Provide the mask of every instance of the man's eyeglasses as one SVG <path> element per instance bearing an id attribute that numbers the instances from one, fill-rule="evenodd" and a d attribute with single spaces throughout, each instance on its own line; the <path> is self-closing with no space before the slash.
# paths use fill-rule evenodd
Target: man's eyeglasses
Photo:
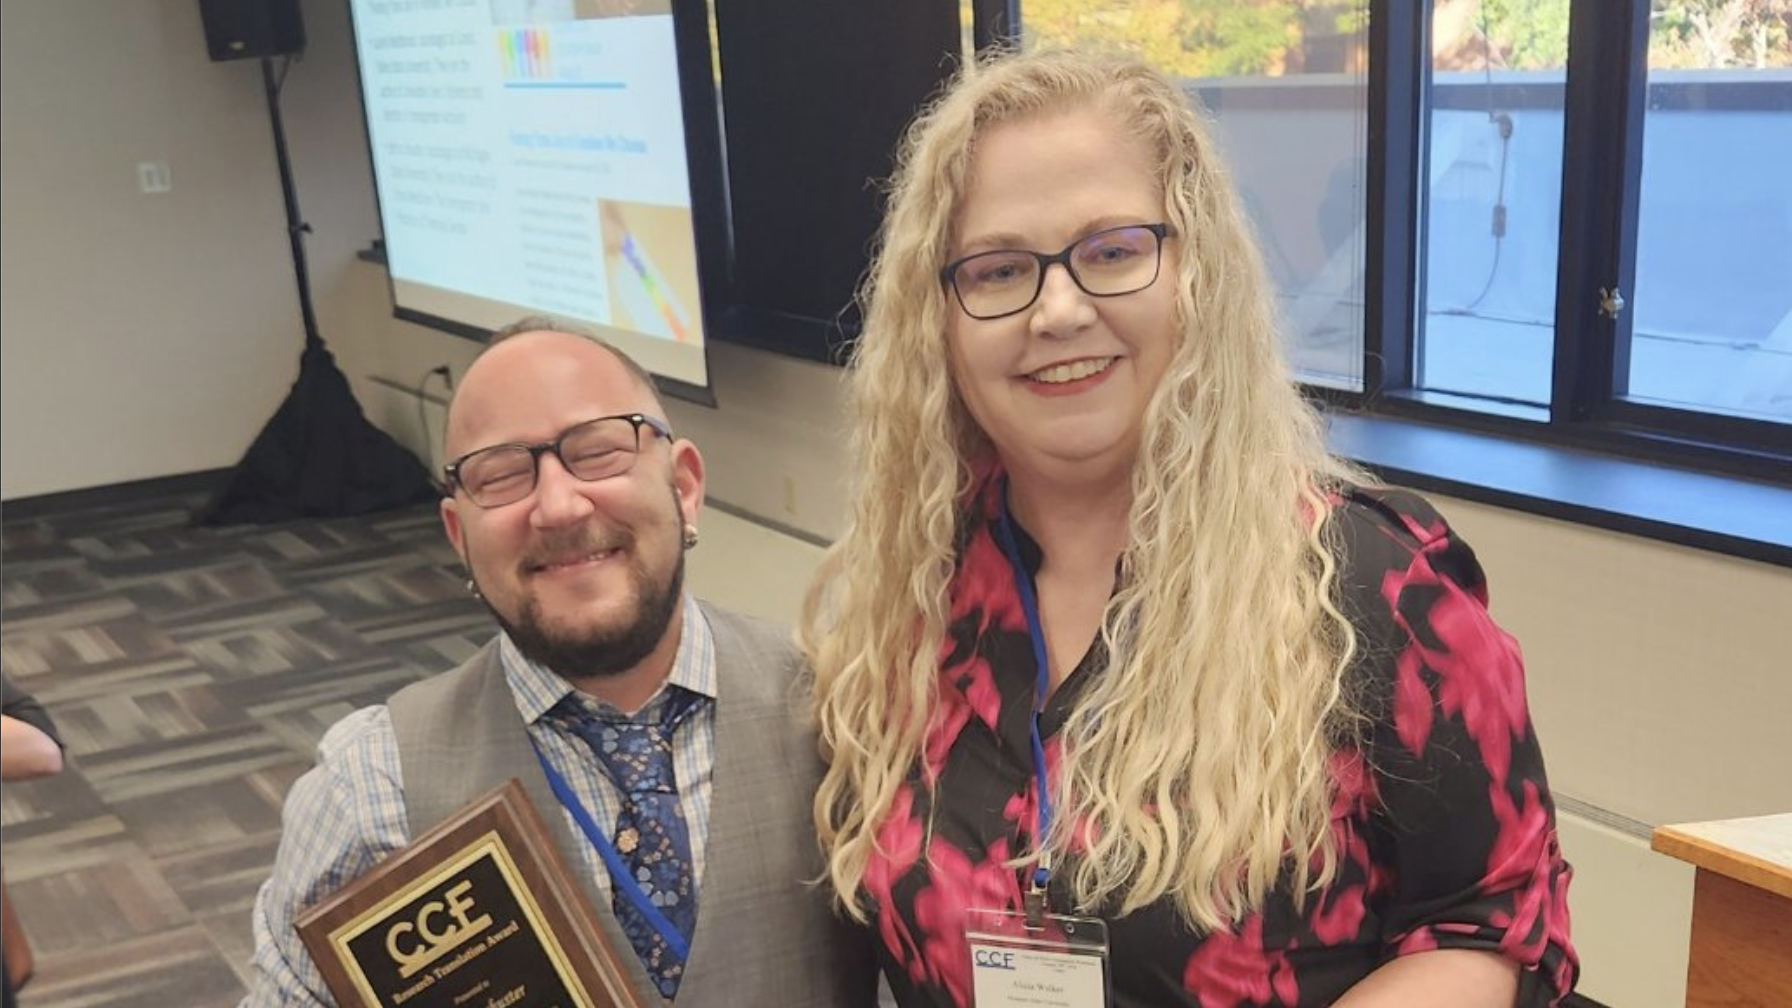
<path id="1" fill-rule="evenodd" d="M 451 496 L 461 489 L 480 508 L 496 508 L 528 497 L 537 484 L 541 456 L 551 451 L 570 474 L 581 481 L 592 482 L 619 476 L 632 470 L 639 453 L 641 427 L 646 427 L 664 439 L 672 440 L 670 425 L 656 418 L 637 413 L 596 418 L 565 429 L 555 440 L 533 444 L 513 443 L 494 445 L 464 455 L 444 468 L 446 494 Z"/>
<path id="2" fill-rule="evenodd" d="M 952 289 L 966 315 L 979 320 L 998 319 L 1024 311 L 1036 301 L 1043 287 L 1046 272 L 1052 264 L 1061 264 L 1080 289 L 1094 297 L 1111 297 L 1133 293 L 1153 285 L 1159 273 L 1163 240 L 1172 233 L 1167 223 L 1155 223 L 1110 228 L 1090 234 L 1053 255 L 1026 250 L 997 250 L 978 253 L 949 263 L 941 272 L 941 281 Z"/>

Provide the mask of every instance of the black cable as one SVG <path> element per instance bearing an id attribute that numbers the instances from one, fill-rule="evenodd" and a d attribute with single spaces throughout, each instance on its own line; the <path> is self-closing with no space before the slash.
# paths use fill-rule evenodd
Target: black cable
<path id="1" fill-rule="evenodd" d="M 435 443 L 430 431 L 427 416 L 427 387 L 431 376 L 437 376 L 442 379 L 449 394 L 453 393 L 453 383 L 452 372 L 445 364 L 430 369 L 421 376 L 411 390 L 416 400 L 425 451 L 432 454 Z M 438 477 L 437 471 L 431 469 L 429 476 L 432 483 L 438 490 L 443 489 L 444 484 Z"/>
<path id="2" fill-rule="evenodd" d="M 1504 237 L 1506 233 L 1507 215 L 1504 199 L 1508 165 L 1510 140 L 1513 130 L 1513 123 L 1509 114 L 1501 112 L 1490 116 L 1499 126 L 1501 138 L 1501 152 L 1496 195 L 1491 226 L 1494 239 L 1493 257 L 1486 280 L 1479 294 L 1461 310 L 1465 314 L 1471 312 L 1487 297 L 1495 281 L 1500 263 Z"/>
<path id="3" fill-rule="evenodd" d="M 1507 112 L 1495 111 L 1492 100 L 1492 62 L 1491 35 L 1485 0 L 1478 0 L 1477 9 L 1483 52 L 1484 106 L 1488 121 L 1498 127 L 1501 145 L 1500 162 L 1495 202 L 1492 209 L 1491 232 L 1494 239 L 1493 256 L 1482 288 L 1475 298 L 1462 307 L 1444 310 L 1439 314 L 1468 315 L 1485 300 L 1496 280 L 1502 257 L 1503 243 L 1507 228 L 1507 210 L 1504 201 L 1511 137 L 1514 131 L 1514 122 Z"/>

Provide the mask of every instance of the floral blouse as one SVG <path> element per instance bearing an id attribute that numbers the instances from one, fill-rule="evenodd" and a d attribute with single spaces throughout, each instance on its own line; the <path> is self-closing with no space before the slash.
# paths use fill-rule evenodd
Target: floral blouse
<path id="1" fill-rule="evenodd" d="M 1170 899 L 1117 919 L 1106 912 L 1112 1003 L 1122 1006 L 1300 1006 L 1328 1004 L 1380 965 L 1397 956 L 1439 948 L 1497 950 L 1521 965 L 1520 1006 L 1553 1004 L 1571 989 L 1578 967 L 1569 939 L 1566 891 L 1571 870 L 1560 854 L 1541 753 L 1527 711 L 1519 646 L 1489 618 L 1483 574 L 1471 550 L 1420 497 L 1393 490 L 1353 491 L 1335 503 L 1343 556 L 1340 571 L 1345 607 L 1359 633 L 1359 669 L 1374 725 L 1360 750 L 1333 753 L 1333 827 L 1341 862 L 1333 883 L 1303 904 L 1291 898 L 1287 879 L 1265 906 L 1223 933 L 1200 934 L 1185 927 Z M 952 586 L 951 619 L 941 657 L 940 704 L 922 758 L 880 825 L 881 855 L 874 855 L 863 882 L 884 973 L 900 1005 L 968 1005 L 973 987 L 963 919 L 967 907 L 1021 909 L 1021 877 L 1004 863 L 1027 848 L 1035 824 L 1029 718 L 1035 692 L 1035 661 L 1013 577 L 995 531 L 1001 481 L 991 478 L 978 491 L 984 515 L 967 530 Z M 1061 748 L 1057 732 L 1078 696 L 1106 668 L 1099 642 L 1051 698 L 1040 722 L 1049 773 Z M 1022 561 L 1036 574 L 1041 550 L 1015 525 Z M 1054 879 L 1051 906 L 1070 907 L 1073 901 Z"/>

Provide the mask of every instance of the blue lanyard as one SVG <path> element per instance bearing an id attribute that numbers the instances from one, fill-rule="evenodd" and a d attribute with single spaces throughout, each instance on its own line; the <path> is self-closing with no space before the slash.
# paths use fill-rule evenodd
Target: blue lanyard
<path id="1" fill-rule="evenodd" d="M 1040 717 L 1044 710 L 1050 684 L 1048 655 L 1032 579 L 1021 558 L 1012 526 L 1007 503 L 1007 482 L 1003 480 L 998 525 L 998 534 L 1018 591 L 1036 663 L 1036 693 L 1030 720 L 1030 736 L 1036 792 L 1036 824 L 1033 840 L 1041 859 L 1032 872 L 1034 891 L 1044 890 L 1050 879 L 1051 871 L 1042 848 L 1053 814 L 1047 779 L 1046 764 L 1040 728 Z"/>
<path id="2" fill-rule="evenodd" d="M 537 745 L 534 750 L 551 787 L 561 803 L 572 815 L 605 864 L 613 885 L 655 929 L 680 961 L 689 960 L 689 940 L 647 897 L 624 862 L 564 778 L 555 770 Z"/>

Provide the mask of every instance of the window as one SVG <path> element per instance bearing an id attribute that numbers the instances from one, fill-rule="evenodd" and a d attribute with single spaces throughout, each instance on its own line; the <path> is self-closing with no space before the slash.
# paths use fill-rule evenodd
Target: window
<path id="1" fill-rule="evenodd" d="M 1634 304 L 1629 359 L 1620 363 L 1618 386 L 1630 401 L 1786 423 L 1792 420 L 1792 182 L 1792 2 L 1656 3 L 1651 10 Z"/>
<path id="2" fill-rule="evenodd" d="M 1411 358 L 1411 384 L 1435 402 L 1529 406 L 1543 416 L 1549 404 L 1554 345 L 1568 33 L 1568 0 L 1434 0 L 1430 5 L 1429 101 L 1423 109 L 1425 165 L 1420 240 L 1425 266 L 1423 285 L 1417 285 L 1418 327 Z"/>
<path id="3" fill-rule="evenodd" d="M 1364 177 L 1367 130 L 1367 20 L 1360 3 L 1238 3 L 1233 0 L 1021 0 L 1024 44 L 1125 50 L 1136 53 L 1185 80 L 1188 92 L 1211 112 L 1217 141 L 1225 152 L 1246 209 L 1255 225 L 1287 324 L 1290 358 L 1305 381 L 1348 392 L 1363 390 L 1365 243 Z"/>
<path id="4" fill-rule="evenodd" d="M 1022 44 L 1125 48 L 1180 76 L 1212 112 L 1281 298 L 1292 361 L 1317 393 L 1345 405 L 1784 482 L 1792 481 L 1792 186 L 1783 181 L 1792 158 L 1792 0 L 1428 0 L 1019 0 Z"/>

